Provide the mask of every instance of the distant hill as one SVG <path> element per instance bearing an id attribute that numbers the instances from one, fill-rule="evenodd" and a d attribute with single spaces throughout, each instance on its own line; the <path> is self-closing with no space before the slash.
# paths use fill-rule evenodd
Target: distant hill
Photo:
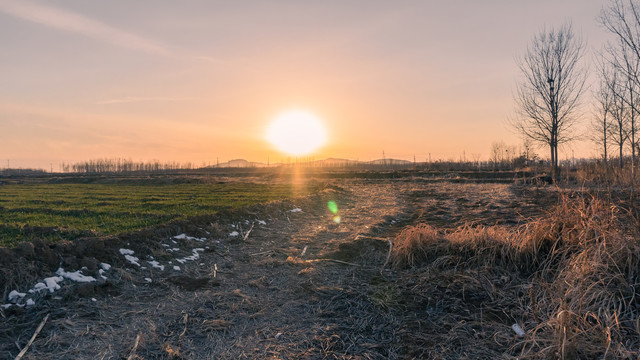
<path id="1" fill-rule="evenodd" d="M 337 158 L 329 158 L 321 160 L 314 160 L 306 162 L 299 161 L 290 163 L 311 167 L 340 167 L 363 166 L 369 165 L 372 166 L 406 166 L 414 164 L 411 161 L 395 159 L 380 159 L 369 161 L 362 161 Z M 235 159 L 215 165 L 209 166 L 211 168 L 256 168 L 277 167 L 284 164 L 279 163 L 272 163 L 268 165 L 261 162 L 251 162 L 244 159 Z"/>

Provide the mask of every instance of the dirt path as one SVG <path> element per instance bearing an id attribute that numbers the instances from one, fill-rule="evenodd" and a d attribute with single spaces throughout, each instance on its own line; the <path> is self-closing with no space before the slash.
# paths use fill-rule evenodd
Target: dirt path
<path id="1" fill-rule="evenodd" d="M 156 239 L 160 246 L 147 256 L 140 256 L 140 267 L 133 265 L 113 268 L 106 273 L 109 280 L 98 286 L 90 285 L 49 297 L 26 314 L 2 319 L 15 345 L 0 335 L 0 358 L 14 358 L 45 315 L 50 313 L 50 319 L 23 359 L 390 359 L 403 357 L 401 313 L 404 305 L 398 297 L 397 272 L 383 268 L 389 248 L 388 240 L 407 224 L 422 221 L 452 228 L 470 220 L 481 219 L 485 223 L 513 223 L 533 211 L 538 194 L 523 197 L 509 185 L 497 184 L 473 185 L 450 185 L 384 181 L 365 183 L 347 182 L 339 188 L 299 200 L 276 212 L 248 214 L 230 224 L 219 224 L 225 234 L 238 230 L 238 237 L 215 237 L 204 241 L 166 238 Z M 330 201 L 336 201 L 340 220 L 338 224 L 326 205 Z M 165 267 L 162 271 L 151 266 L 149 255 Z M 243 239 L 252 223 L 254 229 Z"/>

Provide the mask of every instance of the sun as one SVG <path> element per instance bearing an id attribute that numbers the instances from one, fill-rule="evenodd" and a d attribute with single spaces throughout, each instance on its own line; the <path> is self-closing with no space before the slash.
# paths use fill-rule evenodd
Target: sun
<path id="1" fill-rule="evenodd" d="M 323 124 L 319 118 L 309 112 L 301 110 L 290 110 L 276 116 L 268 128 L 266 134 L 266 139 L 279 150 L 285 153 L 296 156 L 306 155 L 313 152 L 326 143 L 327 139 L 327 133 Z"/>

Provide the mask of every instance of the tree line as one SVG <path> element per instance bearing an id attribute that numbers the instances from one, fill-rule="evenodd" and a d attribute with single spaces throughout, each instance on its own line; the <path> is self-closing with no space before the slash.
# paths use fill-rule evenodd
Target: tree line
<path id="1" fill-rule="evenodd" d="M 128 159 L 115 158 L 111 159 L 97 159 L 79 162 L 71 164 L 62 163 L 61 167 L 63 172 L 90 173 L 115 173 L 138 172 L 153 172 L 179 170 L 189 170 L 194 168 L 193 164 L 189 162 L 185 163 L 173 162 L 161 162 L 157 160 L 146 162 L 141 161 L 137 162 Z"/>

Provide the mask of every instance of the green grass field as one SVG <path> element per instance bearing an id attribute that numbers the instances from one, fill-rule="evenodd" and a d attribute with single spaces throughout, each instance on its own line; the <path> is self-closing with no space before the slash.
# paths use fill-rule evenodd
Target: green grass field
<path id="1" fill-rule="evenodd" d="M 40 237 L 55 241 L 61 239 L 73 239 L 91 232 L 97 235 L 115 234 L 169 222 L 169 221 L 196 215 L 212 214 L 222 210 L 238 208 L 268 201 L 287 198 L 308 193 L 315 189 L 307 189 L 304 193 L 290 185 L 271 185 L 252 183 L 224 183 L 218 184 L 132 185 L 128 184 L 53 184 L 7 185 L 0 186 L 0 246 L 9 246 L 18 242 Z"/>

